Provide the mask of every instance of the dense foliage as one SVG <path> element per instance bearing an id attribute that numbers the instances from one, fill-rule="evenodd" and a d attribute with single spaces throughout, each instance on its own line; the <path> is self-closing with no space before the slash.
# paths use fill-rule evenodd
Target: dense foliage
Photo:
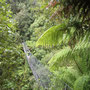
<path id="1" fill-rule="evenodd" d="M 49 29 L 46 31 L 44 33 L 38 40 L 37 42 L 37 46 L 41 45 L 46 46 L 52 46 L 61 45 L 60 51 L 54 55 L 48 63 L 50 66 L 51 71 L 55 74 L 54 79 L 52 79 L 53 84 L 54 83 L 51 88 L 52 90 L 56 90 L 54 89 L 57 88 L 57 90 L 61 90 L 63 89 L 65 85 L 60 81 L 63 81 L 69 85 L 69 86 L 75 90 L 88 90 L 90 89 L 90 85 L 89 87 L 88 84 L 90 81 L 90 61 L 90 42 L 89 44 L 90 32 L 89 23 L 84 20 L 87 20 L 88 15 L 90 6 L 88 4 L 86 8 L 86 3 L 90 1 L 87 0 L 86 2 L 78 1 L 78 0 L 73 3 L 72 0 L 70 1 L 71 0 L 65 1 L 67 0 L 61 1 L 63 0 L 58 1 L 56 4 L 60 5 L 60 7 L 55 7 L 54 3 L 55 3 L 55 0 L 54 0 L 50 2 L 48 7 L 50 8 L 51 7 L 58 8 L 59 12 L 59 17 L 63 17 L 59 19 L 61 19 L 62 20 L 59 25 L 54 26 Z M 77 13 L 77 11 L 81 11 L 81 13 L 80 17 L 77 17 L 78 15 L 74 13 Z M 56 15 L 52 15 L 51 18 L 54 16 Z M 71 13 L 70 13 L 71 11 L 75 11 Z M 87 15 L 86 13 L 87 11 Z M 56 16 L 57 18 L 57 15 Z M 81 83 L 82 82 L 84 83 Z M 67 88 L 68 90 L 68 87 Z"/>
<path id="2" fill-rule="evenodd" d="M 90 1 L 88 0 L 37 0 L 0 0 L 0 90 L 44 90 L 44 88 L 42 87 L 36 82 L 31 70 L 28 65 L 22 46 L 22 42 L 25 41 L 33 55 L 37 57 L 37 58 L 44 66 L 48 67 L 51 73 L 52 73 L 50 77 L 51 79 L 50 88 L 49 86 L 48 90 L 90 90 L 90 37 Z"/>

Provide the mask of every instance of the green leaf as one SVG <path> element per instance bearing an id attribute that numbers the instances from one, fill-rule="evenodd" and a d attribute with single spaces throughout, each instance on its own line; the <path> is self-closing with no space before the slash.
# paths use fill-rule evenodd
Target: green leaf
<path id="1" fill-rule="evenodd" d="M 36 46 L 42 45 L 43 46 L 48 45 L 49 46 L 50 45 L 51 46 L 59 44 L 61 44 L 61 43 L 63 39 L 63 34 L 67 28 L 66 29 L 66 25 L 67 24 L 63 23 L 62 24 L 55 26 L 52 27 L 44 32 L 44 33 L 38 40 L 36 44 Z"/>

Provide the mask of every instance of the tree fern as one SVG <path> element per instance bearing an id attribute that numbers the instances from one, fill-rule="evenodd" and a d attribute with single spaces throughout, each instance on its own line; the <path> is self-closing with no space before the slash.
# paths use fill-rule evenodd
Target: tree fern
<path id="1" fill-rule="evenodd" d="M 90 60 L 90 54 L 89 56 L 90 50 L 90 44 L 88 40 L 87 42 L 85 38 L 84 42 L 83 40 L 78 42 L 74 48 L 74 49 L 69 48 L 71 47 L 65 47 L 59 51 L 59 52 L 54 55 L 48 63 L 50 66 L 50 68 L 54 69 L 60 67 L 62 64 L 63 66 L 62 62 L 66 64 L 63 65 L 68 64 L 70 63 L 71 60 L 71 62 L 75 60 L 76 60 L 76 61 L 80 66 L 80 68 L 84 71 L 82 72 L 87 72 L 89 70 L 90 66 L 89 62 L 90 62 L 89 58 Z"/>

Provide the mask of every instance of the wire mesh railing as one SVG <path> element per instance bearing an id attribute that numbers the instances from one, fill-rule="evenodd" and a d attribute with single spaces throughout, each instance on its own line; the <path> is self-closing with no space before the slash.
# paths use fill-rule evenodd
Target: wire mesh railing
<path id="1" fill-rule="evenodd" d="M 41 64 L 39 60 L 37 60 L 37 58 L 31 54 L 31 53 L 28 47 L 27 47 L 25 42 L 23 43 L 21 44 L 23 44 L 23 48 L 26 55 L 26 56 L 29 66 L 31 69 L 35 78 L 35 79 L 43 88 L 48 89 L 49 88 L 50 78 L 49 77 L 50 73 L 48 69 L 42 64 Z"/>

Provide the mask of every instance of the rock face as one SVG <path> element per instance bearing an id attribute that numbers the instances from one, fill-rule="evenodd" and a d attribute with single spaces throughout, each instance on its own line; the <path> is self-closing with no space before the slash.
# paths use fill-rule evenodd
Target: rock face
<path id="1" fill-rule="evenodd" d="M 26 45 L 25 43 L 26 42 L 22 43 L 24 51 L 26 55 L 29 66 L 31 69 L 35 78 L 35 79 L 43 88 L 48 89 L 50 84 L 50 78 L 49 77 L 51 73 L 49 71 L 39 60 L 38 61 L 36 57 L 32 55 L 29 49 Z"/>

